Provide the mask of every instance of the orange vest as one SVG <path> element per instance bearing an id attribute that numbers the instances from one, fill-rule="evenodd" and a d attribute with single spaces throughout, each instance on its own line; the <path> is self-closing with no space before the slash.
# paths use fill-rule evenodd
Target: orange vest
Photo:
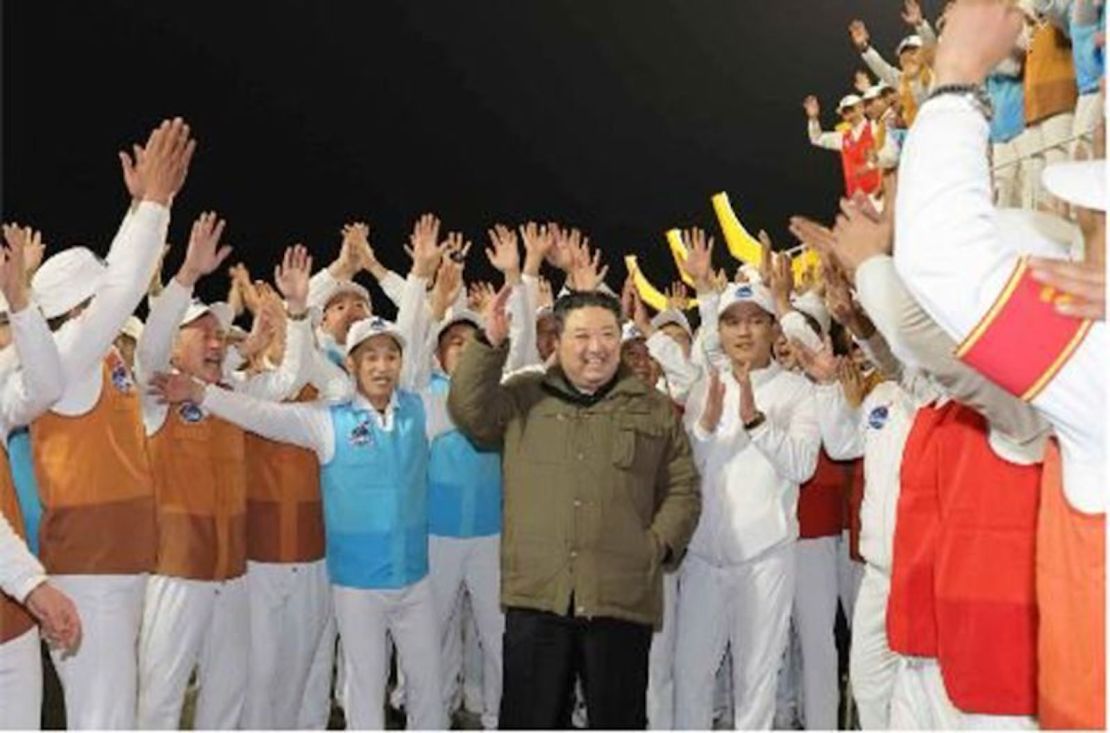
<path id="1" fill-rule="evenodd" d="M 843 527 L 843 516 L 844 466 L 830 459 L 822 448 L 819 452 L 816 470 L 812 478 L 801 486 L 797 509 L 797 515 L 801 538 L 815 538 L 840 535 Z"/>
<path id="2" fill-rule="evenodd" d="M 154 475 L 158 518 L 158 550 L 156 572 L 162 575 L 209 581 L 219 581 L 243 576 L 246 563 L 246 471 L 244 430 L 212 415 L 205 415 L 196 405 L 185 403 L 170 407 L 163 425 L 149 440 Z"/>
<path id="3" fill-rule="evenodd" d="M 143 574 L 153 569 L 156 541 L 153 484 L 145 441 L 138 393 L 129 371 L 114 349 L 104 360 L 101 393 L 93 410 L 81 416 L 66 416 L 48 411 L 30 424 L 33 465 L 43 505 L 40 533 L 41 560 L 50 574 Z"/>
<path id="4" fill-rule="evenodd" d="M 23 606 L 5 594 L 0 593 L 0 644 L 13 640 L 31 630 L 36 624 L 33 618 Z M 10 467 L 6 451 L 0 448 L 0 512 L 13 528 L 16 534 L 21 538 L 25 536 L 21 511 L 11 476 Z"/>
<path id="5" fill-rule="evenodd" d="M 1024 85 L 1025 119 L 1028 126 L 1062 113 L 1070 113 L 1074 111 L 1078 96 L 1073 54 L 1069 41 L 1062 31 L 1049 23 L 1039 24 L 1032 34 L 1025 64 Z"/>
<path id="6" fill-rule="evenodd" d="M 890 636 L 892 650 L 937 658 L 948 695 L 956 707 L 970 713 L 998 715 L 1036 715 L 1036 644 L 1037 614 L 1034 581 L 1034 556 L 1041 467 L 1016 465 L 996 456 L 989 444 L 987 423 L 978 413 L 954 402 L 940 408 L 927 408 L 910 437 L 927 441 L 926 452 L 911 455 L 909 442 L 903 465 L 903 485 L 899 500 L 891 599 L 888 609 L 888 629 L 901 629 Z M 931 637 L 934 654 L 922 654 L 925 644 L 906 637 L 905 630 Z M 903 624 L 898 617 L 911 612 L 911 623 Z M 921 620 L 931 616 L 933 624 Z"/>
<path id="7" fill-rule="evenodd" d="M 1045 459 L 1037 533 L 1036 581 L 1040 620 L 1038 643 L 1038 716 L 1041 727 L 1047 729 L 1075 728 L 1102 729 L 1106 728 L 1105 613 L 1105 516 L 1082 514 L 1070 506 L 1063 495 L 1059 454 L 1054 443 L 1050 443 Z"/>
<path id="8" fill-rule="evenodd" d="M 324 529 L 320 487 L 320 470 L 316 455 L 313 451 L 246 433 L 247 488 L 247 557 L 252 561 L 272 563 L 298 563 L 319 561 L 325 556 Z M 316 399 L 317 393 L 311 386 L 305 386 L 295 401 L 308 402 Z"/>
<path id="9" fill-rule="evenodd" d="M 845 130 L 842 135 L 841 154 L 847 197 L 851 198 L 858 190 L 869 195 L 879 190 L 882 184 L 882 175 L 880 170 L 874 166 L 874 157 L 877 152 L 872 131 L 871 124 L 868 122 L 863 125 L 863 130 L 858 139 L 853 139 L 851 130 Z"/>

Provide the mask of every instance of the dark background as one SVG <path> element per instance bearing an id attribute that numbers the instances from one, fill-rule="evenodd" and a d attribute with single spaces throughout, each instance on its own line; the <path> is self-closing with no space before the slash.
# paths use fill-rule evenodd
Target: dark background
<path id="1" fill-rule="evenodd" d="M 192 218 L 211 207 L 228 218 L 227 240 L 257 276 L 267 276 L 283 245 L 304 241 L 325 265 L 337 252 L 341 224 L 356 218 L 371 222 L 374 247 L 387 267 L 408 271 L 401 245 L 416 216 L 429 209 L 476 242 L 467 278 L 491 275 L 478 248 L 490 223 L 554 219 L 584 228 L 614 266 L 609 283 L 619 286 L 622 254 L 636 252 L 646 273 L 660 287 L 676 277 L 662 233 L 671 226 L 701 225 L 718 236 L 717 265 L 729 263 L 708 197 L 725 190 L 750 231 L 767 228 L 779 248 L 793 245 L 785 226 L 790 213 L 830 216 L 842 187 L 838 156 L 809 146 L 800 101 L 810 91 L 822 98 L 825 127 L 833 126 L 835 105 L 862 64 L 848 41 L 846 26 L 854 16 L 867 20 L 876 47 L 892 60 L 894 45 L 906 32 L 898 0 L 569 0 L 185 2 L 7 0 L 3 1 L 3 217 L 41 227 L 52 250 L 80 242 L 104 253 L 127 201 L 115 151 L 143 140 L 162 116 L 184 115 L 200 143 L 186 187 L 175 204 L 167 276 L 176 269 Z M 227 281 L 221 275 L 201 284 L 204 297 L 223 298 Z M 932 19 L 937 2 L 925 2 L 926 15 Z"/>

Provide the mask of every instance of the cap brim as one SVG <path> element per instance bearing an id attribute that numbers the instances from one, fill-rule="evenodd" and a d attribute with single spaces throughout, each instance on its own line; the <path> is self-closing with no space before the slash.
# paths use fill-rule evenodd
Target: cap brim
<path id="1" fill-rule="evenodd" d="M 1051 165 L 1045 168 L 1042 174 L 1042 181 L 1046 189 L 1054 196 L 1078 207 L 1104 212 L 1106 211 L 1106 169 L 1105 160 L 1090 160 L 1065 162 Z"/>

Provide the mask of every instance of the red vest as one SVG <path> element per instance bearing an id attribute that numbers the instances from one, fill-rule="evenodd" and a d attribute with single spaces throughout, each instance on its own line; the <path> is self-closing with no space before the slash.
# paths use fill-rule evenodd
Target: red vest
<path id="1" fill-rule="evenodd" d="M 874 166 L 873 160 L 876 150 L 871 124 L 869 122 L 864 124 L 862 132 L 857 140 L 853 140 L 851 128 L 842 133 L 841 156 L 847 197 L 851 198 L 858 190 L 869 195 L 878 191 L 882 184 L 882 175 L 880 170 Z"/>
<path id="2" fill-rule="evenodd" d="M 806 539 L 840 535 L 843 524 L 843 494 L 845 481 L 843 464 L 835 462 L 821 449 L 819 453 L 816 470 L 812 478 L 801 486 L 797 509 L 800 537 Z"/>
<path id="3" fill-rule="evenodd" d="M 1041 465 L 1019 466 L 999 458 L 988 445 L 986 420 L 970 409 L 952 402 L 943 407 L 920 409 L 905 448 L 896 528 L 891 593 L 886 616 L 890 648 L 902 654 L 937 658 L 950 700 L 964 712 L 999 715 L 1033 715 L 1036 711 L 1036 613 L 1034 552 Z"/>

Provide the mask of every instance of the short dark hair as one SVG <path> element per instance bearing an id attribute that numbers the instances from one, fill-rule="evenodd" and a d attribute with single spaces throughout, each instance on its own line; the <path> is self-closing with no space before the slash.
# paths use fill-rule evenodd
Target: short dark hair
<path id="1" fill-rule="evenodd" d="M 562 334 L 568 315 L 573 311 L 589 307 L 596 307 L 610 311 L 614 316 L 619 327 L 622 319 L 621 307 L 620 303 L 614 296 L 598 291 L 572 291 L 561 297 L 554 303 L 553 314 L 556 320 L 558 334 Z"/>

